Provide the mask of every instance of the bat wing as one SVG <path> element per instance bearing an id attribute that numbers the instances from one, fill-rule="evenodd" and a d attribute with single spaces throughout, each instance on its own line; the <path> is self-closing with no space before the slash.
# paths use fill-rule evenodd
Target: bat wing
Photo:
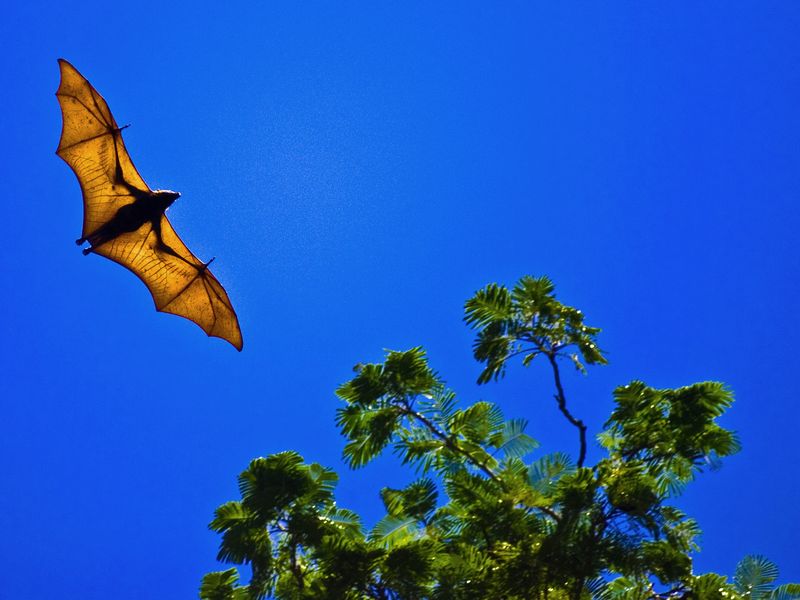
<path id="1" fill-rule="evenodd" d="M 86 238 L 113 218 L 119 208 L 134 201 L 133 191 L 147 192 L 151 191 L 134 166 L 122 140 L 121 131 L 103 98 L 83 76 L 67 61 L 60 59 L 61 81 L 56 94 L 62 111 L 63 125 L 57 153 L 75 172 L 81 187 L 84 203 L 84 216 L 82 237 Z"/>
<path id="2" fill-rule="evenodd" d="M 125 147 L 119 127 L 103 98 L 83 76 L 67 61 L 60 59 L 61 81 L 56 94 L 62 111 L 63 125 L 57 153 L 75 172 L 82 190 L 84 203 L 83 240 L 114 219 L 120 209 L 153 192 L 138 173 Z M 198 324 L 208 335 L 225 339 L 238 349 L 242 350 L 242 337 L 237 318 L 226 292 L 204 263 L 194 256 L 175 232 L 164 214 L 154 222 L 147 221 L 136 230 L 119 233 L 112 238 L 92 247 L 91 251 L 119 263 L 137 275 L 146 285 L 151 293 L 157 310 L 182 316 Z"/>
<path id="3" fill-rule="evenodd" d="M 161 242 L 151 224 L 146 222 L 138 231 L 122 234 L 110 241 L 97 247 L 94 252 L 122 265 L 139 277 L 145 284 L 151 293 L 157 310 L 181 316 L 196 323 L 210 336 L 222 338 L 241 351 L 243 344 L 241 332 L 236 314 L 224 289 L 205 264 L 194 256 L 173 229 L 167 217 L 163 215 L 160 222 Z"/>

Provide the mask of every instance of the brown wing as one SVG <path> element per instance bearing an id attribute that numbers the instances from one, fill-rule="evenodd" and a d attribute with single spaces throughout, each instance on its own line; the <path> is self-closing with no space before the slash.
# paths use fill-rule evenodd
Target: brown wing
<path id="1" fill-rule="evenodd" d="M 150 223 L 146 223 L 137 231 L 120 235 L 114 239 L 97 247 L 94 252 L 110 259 L 129 269 L 143 281 L 151 293 L 157 310 L 182 316 L 198 324 L 208 335 L 225 339 L 241 351 L 243 343 L 237 317 L 225 290 L 203 262 L 193 255 L 175 232 L 165 214 L 161 219 L 161 235 L 164 247 L 159 244 L 158 238 Z"/>
<path id="2" fill-rule="evenodd" d="M 56 95 L 62 111 L 63 127 L 57 153 L 74 171 L 79 181 L 83 194 L 84 205 L 83 238 L 87 237 L 112 218 L 119 208 L 134 201 L 130 188 L 146 191 L 151 191 L 132 163 L 122 139 L 121 132 L 104 99 L 72 65 L 63 59 L 59 59 L 61 79 Z"/>
<path id="3" fill-rule="evenodd" d="M 63 126 L 57 153 L 75 172 L 83 192 L 84 216 L 82 237 L 86 238 L 112 219 L 120 208 L 134 202 L 136 190 L 147 193 L 152 192 L 137 171 L 127 152 L 119 128 L 103 98 L 79 72 L 67 61 L 60 59 L 61 81 L 56 93 L 63 115 Z M 193 255 L 174 231 L 166 216 L 162 215 L 160 223 L 161 242 L 149 221 L 135 232 L 125 233 L 92 249 L 94 253 L 104 256 L 128 268 L 142 280 L 152 294 L 157 310 L 178 315 L 197 323 L 208 335 L 225 339 L 238 349 L 242 350 L 242 337 L 237 318 L 225 290 L 204 264 Z"/>

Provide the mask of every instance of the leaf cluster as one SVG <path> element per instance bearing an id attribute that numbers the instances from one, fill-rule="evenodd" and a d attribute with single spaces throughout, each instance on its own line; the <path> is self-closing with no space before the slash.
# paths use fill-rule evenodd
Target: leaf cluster
<path id="1" fill-rule="evenodd" d="M 525 276 L 510 290 L 504 286 L 493 283 L 478 291 L 465 304 L 465 322 L 478 332 L 473 347 L 473 353 L 476 360 L 486 364 L 478 379 L 479 384 L 505 376 L 507 361 L 514 356 L 522 356 L 522 364 L 527 367 L 538 355 L 568 357 L 580 371 L 585 372 L 585 365 L 602 365 L 608 363 L 595 340 L 601 329 L 585 325 L 582 311 L 563 304 L 556 299 L 554 284 L 546 277 Z"/>
<path id="2" fill-rule="evenodd" d="M 595 340 L 599 329 L 585 325 L 581 312 L 556 300 L 552 283 L 546 278 L 523 277 L 512 290 L 493 283 L 478 291 L 465 305 L 465 321 L 477 331 L 473 355 L 484 366 L 478 382 L 485 383 L 504 375 L 509 359 L 520 354 L 524 367 L 543 355 L 552 375 L 557 408 L 579 433 L 578 461 L 565 452 L 536 454 L 538 447 L 523 418 L 506 419 L 498 405 L 483 400 L 464 406 L 430 365 L 422 347 L 387 352 L 382 362 L 357 365 L 355 375 L 335 392 L 343 403 L 335 420 L 346 441 L 343 458 L 352 469 L 364 466 L 387 450 L 415 469 L 418 478 L 402 488 L 385 488 L 379 492 L 386 514 L 370 529 L 364 528 L 356 514 L 338 507 L 333 497 L 336 474 L 289 451 L 254 460 L 239 478 L 240 500 L 220 505 L 210 527 L 222 536 L 218 558 L 224 562 L 251 567 L 252 577 L 243 585 L 235 568 L 205 576 L 200 598 L 226 600 L 249 598 L 435 599 L 650 600 L 789 600 L 800 596 L 800 585 L 773 586 L 778 569 L 762 556 L 742 560 L 731 583 L 721 574 L 695 574 L 691 555 L 698 550 L 699 525 L 671 503 L 697 474 L 740 449 L 736 435 L 716 422 L 733 403 L 732 393 L 721 383 L 703 382 L 675 389 L 656 389 L 636 380 L 614 391 L 615 408 L 596 439 L 606 454 L 593 466 L 585 466 L 587 425 L 570 412 L 558 365 L 566 360 L 585 372 L 585 366 L 607 363 Z"/>

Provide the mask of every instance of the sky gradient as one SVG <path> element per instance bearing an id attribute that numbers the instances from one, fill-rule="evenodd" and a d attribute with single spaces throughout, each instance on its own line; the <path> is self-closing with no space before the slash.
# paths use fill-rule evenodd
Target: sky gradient
<path id="1" fill-rule="evenodd" d="M 343 440 L 334 426 L 335 388 L 352 376 L 353 364 L 380 361 L 384 350 L 424 345 L 432 365 L 467 404 L 482 399 L 500 403 L 507 417 L 526 417 L 542 451 L 578 451 L 574 431 L 556 411 L 546 370 L 513 368 L 502 382 L 479 387 L 461 306 L 475 290 L 492 281 L 511 285 L 524 274 L 551 276 L 559 299 L 584 311 L 587 323 L 604 329 L 599 338 L 611 365 L 565 377 L 570 405 L 596 435 L 609 413 L 613 388 L 638 378 L 655 387 L 675 387 L 709 379 L 727 383 L 738 400 L 721 424 L 739 432 L 744 450 L 690 486 L 678 504 L 697 519 L 705 534 L 694 567 L 729 574 L 744 554 L 760 552 L 779 564 L 782 581 L 800 581 L 796 355 L 800 160 L 800 3 L 503 3 L 273 3 L 206 7 L 180 3 L 14 5 L 0 18 L 3 134 L 1 192 L 7 217 L 0 266 L 3 318 L 0 333 L 0 450 L 3 456 L 0 502 L 0 598 L 195 598 L 202 573 L 216 569 L 217 536 L 206 529 L 217 505 L 237 497 L 236 477 L 254 457 L 288 449 L 339 471 L 338 503 L 361 513 L 369 527 L 382 515 L 378 487 L 404 485 L 415 476 L 390 457 L 355 472 L 340 462 Z M 73 173 L 54 153 L 62 124 L 56 97 L 59 56 L 71 61 L 103 95 L 121 126 L 130 154 L 148 185 L 182 192 L 168 216 L 190 249 L 212 265 L 238 312 L 245 343 L 241 354 L 181 318 L 155 313 L 146 287 L 121 267 L 75 248 L 82 218 L 81 194 Z M 588 460 L 601 456 L 594 443 Z"/>

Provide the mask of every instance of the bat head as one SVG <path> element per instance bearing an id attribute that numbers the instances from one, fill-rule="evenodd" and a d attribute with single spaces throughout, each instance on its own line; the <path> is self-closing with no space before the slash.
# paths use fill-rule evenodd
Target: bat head
<path id="1" fill-rule="evenodd" d="M 154 190 L 153 195 L 157 200 L 165 209 L 170 206 L 173 202 L 179 198 L 181 194 L 177 192 L 170 190 Z"/>

